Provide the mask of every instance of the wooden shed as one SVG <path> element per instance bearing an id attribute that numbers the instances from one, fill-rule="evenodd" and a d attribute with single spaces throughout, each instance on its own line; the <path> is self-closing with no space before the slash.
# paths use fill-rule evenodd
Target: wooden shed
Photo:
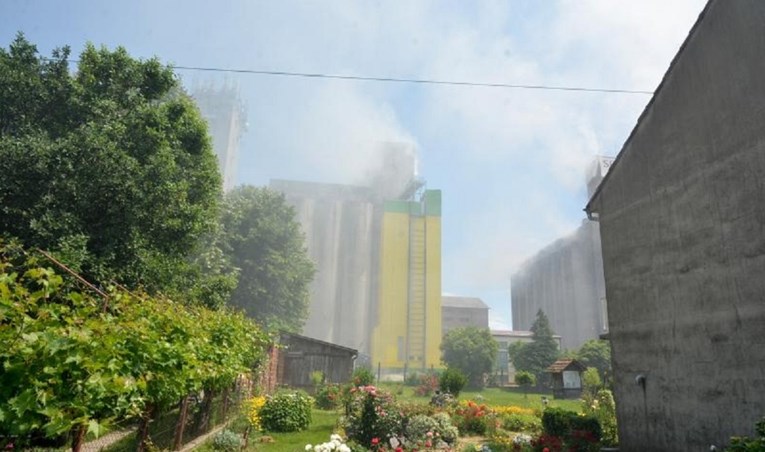
<path id="1" fill-rule="evenodd" d="M 309 390 L 313 387 L 311 380 L 312 372 L 319 371 L 323 372 L 326 382 L 337 383 L 344 383 L 350 380 L 354 367 L 354 361 L 358 354 L 357 350 L 311 338 L 291 333 L 281 333 L 277 357 L 276 380 L 278 385 Z"/>
<path id="2" fill-rule="evenodd" d="M 575 399 L 581 397 L 582 389 L 582 372 L 586 371 L 586 366 L 573 359 L 565 358 L 567 359 L 559 359 L 547 368 L 546 372 L 550 373 L 552 378 L 552 386 L 554 399 Z"/>

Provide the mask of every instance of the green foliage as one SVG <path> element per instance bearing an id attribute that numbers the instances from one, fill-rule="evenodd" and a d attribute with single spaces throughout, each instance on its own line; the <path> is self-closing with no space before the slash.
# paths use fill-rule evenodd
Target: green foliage
<path id="1" fill-rule="evenodd" d="M 724 450 L 728 452 L 765 452 L 765 417 L 764 417 L 755 424 L 756 436 L 755 438 L 735 436 L 731 438 L 730 445 Z"/>
<path id="2" fill-rule="evenodd" d="M 526 371 L 532 373 L 536 378 L 537 384 L 543 386 L 547 384 L 550 376 L 545 373 L 545 369 L 559 358 L 559 353 L 558 345 L 555 339 L 547 317 L 541 309 L 537 312 L 537 317 L 531 328 L 533 335 L 533 341 L 529 343 L 515 343 L 510 346 L 508 350 L 510 358 L 515 368 L 520 371 Z"/>
<path id="3" fill-rule="evenodd" d="M 245 310 L 248 315 L 256 319 L 270 330 L 280 330 L 292 332 L 299 332 L 308 314 L 308 286 L 314 275 L 314 265 L 308 256 L 304 241 L 304 236 L 296 219 L 294 209 L 287 204 L 283 195 L 267 188 L 241 186 L 228 193 L 224 201 L 222 219 L 224 247 L 232 262 L 240 271 L 240 278 L 231 300 L 232 304 Z"/>
<path id="4" fill-rule="evenodd" d="M 366 386 L 371 385 L 375 382 L 375 377 L 373 373 L 368 368 L 364 367 L 359 367 L 354 370 L 351 379 L 352 384 L 355 386 Z"/>
<path id="5" fill-rule="evenodd" d="M 519 371 L 515 373 L 514 380 L 516 384 L 526 389 L 536 384 L 536 377 L 532 373 L 525 371 Z"/>
<path id="6" fill-rule="evenodd" d="M 611 391 L 607 389 L 600 389 L 595 391 L 593 395 L 589 395 L 585 392 L 586 396 L 582 400 L 582 411 L 586 414 L 595 417 L 598 421 L 601 427 L 602 432 L 601 439 L 602 444 L 606 446 L 614 446 L 618 445 L 618 433 L 615 402 Z"/>
<path id="7" fill-rule="evenodd" d="M 484 376 L 492 371 L 498 350 L 498 345 L 491 335 L 490 331 L 486 328 L 467 327 L 450 330 L 443 339 L 441 344 L 442 360 L 447 366 L 459 369 L 468 379 L 468 384 L 474 388 L 480 388 L 484 386 Z"/>
<path id="8" fill-rule="evenodd" d="M 186 307 L 167 299 L 113 290 L 103 299 L 84 293 L 16 245 L 0 243 L 0 355 L 4 371 L 0 373 L 0 403 L 0 435 L 21 435 L 41 434 L 50 438 L 84 427 L 96 435 L 114 419 L 135 416 L 152 407 L 161 408 L 177 402 L 183 396 L 206 387 L 222 387 L 231 385 L 239 374 L 250 371 L 258 360 L 264 356 L 265 338 L 254 325 L 239 314 Z"/>
<path id="9" fill-rule="evenodd" d="M 582 375 L 582 382 L 583 388 L 582 395 L 582 399 L 585 409 L 595 403 L 597 393 L 602 387 L 602 382 L 597 369 L 590 367 L 585 370 Z"/>
<path id="10" fill-rule="evenodd" d="M 267 397 L 266 403 L 259 412 L 261 420 L 261 424 L 264 431 L 277 432 L 292 432 L 305 430 L 311 424 L 311 410 L 313 403 L 313 399 L 302 391 L 296 391 L 294 392 L 280 392 L 272 396 Z"/>
<path id="11" fill-rule="evenodd" d="M 0 49 L 0 192 L 0 233 L 16 237 L 27 247 L 48 250 L 91 281 L 105 283 L 115 280 L 131 288 L 142 287 L 151 293 L 197 295 L 196 284 L 204 284 L 204 278 L 187 278 L 189 274 L 201 275 L 199 268 L 188 260 L 202 238 L 215 229 L 222 180 L 208 138 L 205 123 L 191 99 L 182 92 L 172 70 L 155 59 L 141 61 L 131 58 L 123 47 L 112 51 L 88 44 L 80 56 L 75 75 L 69 70 L 69 48 L 55 50 L 50 59 L 44 58 L 20 33 L 7 50 Z M 188 303 L 202 300 L 184 299 Z"/>
<path id="12" fill-rule="evenodd" d="M 542 415 L 542 424 L 543 430 L 546 435 L 562 438 L 564 442 L 568 446 L 580 446 L 584 444 L 592 444 L 594 449 L 599 444 L 601 437 L 601 427 L 597 417 L 590 415 L 586 415 L 582 416 L 575 412 L 557 408 L 547 408 Z M 573 450 L 587 450 L 579 448 Z"/>
<path id="13" fill-rule="evenodd" d="M 467 383 L 467 378 L 458 368 L 448 367 L 441 375 L 439 381 L 440 390 L 449 394 L 450 394 L 456 398 L 460 393 Z"/>
<path id="14" fill-rule="evenodd" d="M 339 385 L 330 383 L 325 383 L 318 386 L 314 397 L 315 399 L 316 406 L 321 409 L 329 410 L 337 408 L 341 401 L 342 397 L 342 390 Z"/>
<path id="15" fill-rule="evenodd" d="M 592 367 L 597 369 L 602 381 L 607 382 L 612 374 L 611 369 L 611 351 L 609 342 L 605 340 L 595 339 L 591 339 L 583 344 L 573 357 L 587 367 Z"/>
<path id="16" fill-rule="evenodd" d="M 504 429 L 513 432 L 517 432 L 536 433 L 542 430 L 541 420 L 538 416 L 531 414 L 525 414 L 512 413 L 501 416 L 501 424 Z"/>
<path id="17" fill-rule="evenodd" d="M 403 420 L 400 412 L 395 403 L 394 397 L 390 394 L 373 386 L 360 386 L 352 390 L 350 402 L 346 405 L 346 414 L 341 423 L 349 439 L 361 445 L 370 446 L 374 438 L 385 440 L 388 436 L 399 436 L 403 429 Z"/>
<path id="18" fill-rule="evenodd" d="M 430 433 L 431 437 L 438 427 L 438 422 L 429 416 L 425 415 L 416 415 L 407 420 L 405 431 L 405 437 L 411 441 L 416 442 L 423 441 L 428 438 L 427 434 Z"/>
<path id="19" fill-rule="evenodd" d="M 495 419 L 489 408 L 484 404 L 478 404 L 471 400 L 466 402 L 461 402 L 454 411 L 453 419 L 458 428 L 460 433 L 464 435 L 482 435 L 486 434 L 490 424 L 494 423 Z"/>
<path id="20" fill-rule="evenodd" d="M 242 440 L 239 434 L 225 428 L 224 430 L 215 435 L 212 442 L 213 450 L 224 452 L 238 452 L 242 446 Z"/>

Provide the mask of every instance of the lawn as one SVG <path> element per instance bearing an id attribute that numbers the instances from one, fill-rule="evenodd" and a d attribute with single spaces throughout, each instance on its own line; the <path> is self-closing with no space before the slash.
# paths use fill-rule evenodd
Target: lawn
<path id="1" fill-rule="evenodd" d="M 544 405 L 541 397 L 546 396 L 549 400 L 548 406 L 553 407 L 558 407 L 574 411 L 580 411 L 580 400 L 562 400 L 552 399 L 552 395 L 548 395 L 533 393 L 529 393 L 527 397 L 522 393 L 502 388 L 486 388 L 480 391 L 466 390 L 460 393 L 459 400 L 473 400 L 491 406 L 503 406 L 512 405 L 539 409 L 543 409 Z M 431 397 L 419 397 L 414 394 L 415 387 L 411 386 L 406 386 L 400 383 L 383 383 L 379 386 L 396 395 L 397 401 L 428 403 Z"/>

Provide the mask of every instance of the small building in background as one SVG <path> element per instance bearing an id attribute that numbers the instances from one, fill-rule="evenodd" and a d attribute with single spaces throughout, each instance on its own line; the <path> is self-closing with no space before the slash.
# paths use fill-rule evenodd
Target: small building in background
<path id="1" fill-rule="evenodd" d="M 479 298 L 473 297 L 451 296 L 445 295 L 441 297 L 442 327 L 442 336 L 452 329 L 469 326 L 489 329 L 488 311 L 489 307 Z"/>
<path id="2" fill-rule="evenodd" d="M 533 332 L 529 331 L 493 330 L 491 332 L 493 338 L 498 344 L 498 355 L 495 363 L 494 378 L 496 385 L 501 386 L 514 385 L 514 380 L 516 371 L 511 360 L 509 358 L 508 349 L 514 343 L 528 343 L 533 341 Z M 553 335 L 559 349 L 561 345 L 561 335 Z"/>
<path id="3" fill-rule="evenodd" d="M 558 360 L 548 367 L 545 371 L 551 374 L 552 387 L 554 399 L 576 399 L 580 397 L 582 393 L 582 373 L 586 370 L 586 366 L 573 359 L 567 358 Z"/>
<path id="4" fill-rule="evenodd" d="M 288 386 L 294 388 L 311 389 L 313 385 L 311 378 L 311 374 L 318 371 L 322 372 L 326 383 L 345 383 L 349 381 L 353 372 L 355 359 L 358 354 L 357 350 L 311 338 L 291 333 L 281 333 L 278 346 L 272 349 L 271 359 L 276 362 L 276 383 L 280 386 Z"/>

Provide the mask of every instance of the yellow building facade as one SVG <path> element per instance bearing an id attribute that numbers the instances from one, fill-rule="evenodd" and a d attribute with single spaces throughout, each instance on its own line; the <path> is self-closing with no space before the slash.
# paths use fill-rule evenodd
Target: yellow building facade
<path id="1" fill-rule="evenodd" d="M 388 374 L 394 374 L 408 370 L 426 369 L 440 367 L 441 319 L 441 190 L 425 190 L 420 199 L 413 201 L 398 200 L 385 202 L 381 231 L 380 259 L 377 312 L 377 322 L 372 334 L 371 360 L 374 366 L 378 366 Z"/>

